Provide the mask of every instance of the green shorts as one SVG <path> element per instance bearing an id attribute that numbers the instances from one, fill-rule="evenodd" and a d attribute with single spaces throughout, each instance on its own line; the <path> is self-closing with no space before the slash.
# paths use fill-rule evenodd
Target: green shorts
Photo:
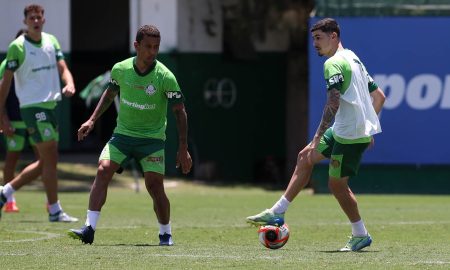
<path id="1" fill-rule="evenodd" d="M 20 110 L 22 118 L 25 123 L 28 133 L 35 143 L 37 143 L 55 140 L 58 141 L 59 139 L 58 127 L 54 109 L 47 109 L 36 107 L 28 107 L 26 108 L 21 108 Z"/>
<path id="2" fill-rule="evenodd" d="M 319 148 L 318 146 L 318 151 L 326 157 L 330 159 L 329 168 L 329 175 L 336 178 L 340 178 L 348 176 L 353 176 L 357 174 L 360 164 L 363 152 L 366 150 L 370 143 L 362 143 L 346 144 L 342 144 L 336 141 L 333 135 L 331 128 L 329 128 L 321 138 Z"/>
<path id="3" fill-rule="evenodd" d="M 165 171 L 165 154 L 164 150 L 165 146 L 165 142 L 159 139 L 143 138 L 132 137 L 120 134 L 114 133 L 111 138 L 102 150 L 99 160 L 110 160 L 120 164 L 123 168 L 133 157 L 141 165 L 143 172 L 155 172 L 164 175 Z"/>
<path id="4" fill-rule="evenodd" d="M 25 123 L 22 121 L 13 121 L 12 120 L 11 125 L 15 130 L 13 136 L 5 136 L 6 144 L 6 148 L 8 152 L 21 152 L 25 147 L 28 139 L 30 145 L 34 145 L 35 144 L 34 140 L 30 137 L 28 135 Z"/>

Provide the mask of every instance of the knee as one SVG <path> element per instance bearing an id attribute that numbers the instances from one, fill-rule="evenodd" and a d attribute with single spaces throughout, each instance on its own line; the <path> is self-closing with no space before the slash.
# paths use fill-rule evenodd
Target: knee
<path id="1" fill-rule="evenodd" d="M 111 180 L 114 173 L 114 172 L 110 166 L 106 166 L 102 164 L 98 165 L 96 181 L 99 181 L 105 183 L 109 183 L 110 179 Z"/>
<path id="2" fill-rule="evenodd" d="M 337 180 L 330 179 L 328 182 L 328 187 L 330 191 L 334 194 L 339 194 L 347 191 L 348 190 L 348 186 L 343 182 L 345 181 Z"/>

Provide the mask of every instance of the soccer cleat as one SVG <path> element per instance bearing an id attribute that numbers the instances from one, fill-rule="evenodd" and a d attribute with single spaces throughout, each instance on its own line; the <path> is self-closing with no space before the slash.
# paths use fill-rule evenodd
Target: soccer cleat
<path id="1" fill-rule="evenodd" d="M 369 234 L 366 236 L 357 237 L 355 236 L 351 236 L 350 239 L 346 245 L 341 249 L 339 250 L 342 252 L 354 251 L 358 251 L 362 249 L 371 245 L 372 241 L 372 239 L 370 235 Z"/>
<path id="2" fill-rule="evenodd" d="M 77 222 L 78 220 L 78 218 L 72 217 L 70 216 L 64 212 L 62 211 L 60 211 L 54 214 L 49 214 L 49 221 L 52 222 Z"/>
<path id="3" fill-rule="evenodd" d="M 4 212 L 11 213 L 15 213 L 19 212 L 19 207 L 18 209 L 17 205 L 15 201 L 10 201 L 12 202 L 7 202 L 5 205 L 5 207 Z"/>
<path id="4" fill-rule="evenodd" d="M 80 229 L 70 229 L 70 231 L 68 233 L 69 236 L 74 239 L 78 239 L 82 241 L 82 243 L 87 244 L 92 244 L 94 240 L 94 237 L 95 231 L 90 225 L 88 226 L 84 226 Z"/>
<path id="5" fill-rule="evenodd" d="M 0 185 L 0 220 L 1 218 L 3 205 L 5 204 L 7 200 L 5 196 L 3 194 L 3 186 Z"/>
<path id="6" fill-rule="evenodd" d="M 275 214 L 272 210 L 268 209 L 267 209 L 262 212 L 256 215 L 247 217 L 246 219 L 247 223 L 258 226 L 271 225 L 281 227 L 284 223 L 284 213 L 280 214 Z"/>
<path id="7" fill-rule="evenodd" d="M 159 237 L 160 241 L 159 245 L 162 246 L 172 246 L 174 244 L 172 239 L 172 235 L 170 234 L 164 233 L 162 236 L 160 233 Z"/>

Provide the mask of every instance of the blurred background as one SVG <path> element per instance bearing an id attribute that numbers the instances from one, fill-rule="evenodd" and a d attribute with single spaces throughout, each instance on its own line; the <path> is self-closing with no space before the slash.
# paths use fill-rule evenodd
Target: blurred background
<path id="1" fill-rule="evenodd" d="M 449 131 L 450 107 L 450 75 L 448 67 L 447 51 L 450 46 L 450 2 L 446 0 L 347 0 L 122 0 L 118 1 L 98 0 L 39 0 L 33 2 L 44 6 L 46 21 L 44 31 L 54 34 L 58 39 L 74 77 L 78 93 L 82 91 L 93 79 L 110 69 L 116 63 L 134 54 L 133 43 L 137 29 L 144 24 L 154 24 L 160 29 L 162 37 L 159 59 L 173 71 L 186 97 L 189 127 L 189 147 L 194 159 L 194 166 L 189 178 L 213 182 L 245 182 L 278 187 L 285 186 L 295 165 L 298 151 L 306 145 L 319 124 L 326 93 L 323 77 L 323 58 L 318 57 L 312 49 L 309 30 L 311 24 L 323 17 L 335 17 L 341 25 L 343 45 L 356 52 L 387 96 L 386 106 L 381 114 L 383 133 L 375 137 L 375 147 L 367 152 L 359 174 L 352 183 L 355 192 L 386 193 L 450 193 L 450 153 L 446 135 Z M 76 131 L 94 110 L 96 103 L 86 104 L 86 100 L 77 95 L 60 103 L 60 149 L 63 154 L 91 153 L 97 156 L 115 128 L 116 111 L 113 106 L 100 118 L 93 133 L 84 142 L 76 142 Z M 23 27 L 23 9 L 30 0 L 0 0 L 0 58 L 4 58 L 9 44 L 17 31 Z M 179 176 L 175 163 L 177 136 L 173 118 L 169 111 L 166 150 L 167 176 Z M 315 167 L 311 186 L 317 192 L 327 192 L 328 165 L 324 163 Z"/>

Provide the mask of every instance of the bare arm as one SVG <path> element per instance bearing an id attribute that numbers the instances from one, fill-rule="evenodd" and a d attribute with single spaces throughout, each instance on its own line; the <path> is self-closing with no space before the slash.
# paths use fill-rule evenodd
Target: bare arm
<path id="1" fill-rule="evenodd" d="M 187 122 L 187 114 L 183 103 L 177 103 L 172 106 L 172 110 L 175 116 L 178 133 L 179 148 L 177 155 L 177 167 L 181 166 L 182 172 L 185 174 L 189 173 L 192 166 L 192 159 L 188 151 L 187 136 L 188 127 Z"/>
<path id="2" fill-rule="evenodd" d="M 11 84 L 14 74 L 11 70 L 6 69 L 4 73 L 3 78 L 0 82 L 0 119 L 3 120 L 3 116 L 5 113 L 5 106 L 6 100 L 10 90 Z"/>
<path id="3" fill-rule="evenodd" d="M 73 77 L 64 60 L 59 60 L 57 64 L 58 66 L 58 70 L 60 74 L 62 80 L 64 84 L 64 86 L 62 90 L 62 92 L 65 96 L 70 97 L 74 95 L 76 90 L 74 82 Z"/>
<path id="4" fill-rule="evenodd" d="M 340 102 L 340 93 L 337 89 L 333 88 L 327 92 L 327 101 L 323 111 L 323 113 L 321 121 L 311 144 L 312 147 L 315 148 L 319 145 L 320 139 L 325 132 L 330 126 L 339 108 Z"/>
<path id="5" fill-rule="evenodd" d="M 377 114 L 379 114 L 382 108 L 386 98 L 383 92 L 380 88 L 377 88 L 377 89 L 371 92 L 370 94 L 373 100 L 372 104 Z"/>
<path id="6" fill-rule="evenodd" d="M 118 89 L 114 89 L 110 87 L 108 87 L 104 92 L 101 97 L 94 111 L 91 116 L 86 122 L 82 124 L 78 131 L 78 141 L 82 140 L 91 132 L 93 128 L 95 123 L 100 117 L 109 107 L 113 102 L 119 91 Z"/>

